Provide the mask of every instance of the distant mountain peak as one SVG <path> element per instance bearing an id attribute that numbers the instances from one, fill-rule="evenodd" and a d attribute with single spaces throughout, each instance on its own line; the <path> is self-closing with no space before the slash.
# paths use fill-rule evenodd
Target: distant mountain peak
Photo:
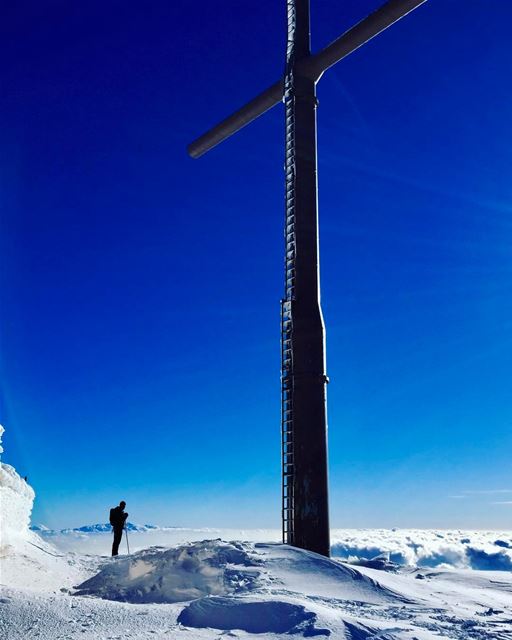
<path id="1" fill-rule="evenodd" d="M 31 526 L 30 530 L 47 535 L 65 534 L 74 533 L 96 533 L 111 532 L 112 528 L 110 524 L 106 523 L 95 523 L 97 524 L 85 525 L 80 527 L 70 528 L 66 528 L 58 530 L 53 530 L 41 524 Z M 145 531 L 158 529 L 159 527 L 155 525 L 149 524 L 138 525 L 131 522 L 127 522 L 126 527 L 128 531 Z"/>

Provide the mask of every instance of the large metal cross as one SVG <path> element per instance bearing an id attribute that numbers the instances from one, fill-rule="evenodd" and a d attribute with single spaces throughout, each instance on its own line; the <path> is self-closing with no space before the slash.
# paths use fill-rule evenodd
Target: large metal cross
<path id="1" fill-rule="evenodd" d="M 310 50 L 310 21 L 309 0 L 287 0 L 288 34 L 284 77 L 191 144 L 188 149 L 191 156 L 197 158 L 280 102 L 285 102 L 285 156 L 286 213 L 285 222 L 285 291 L 281 312 L 282 469 L 282 508 L 283 542 L 329 556 L 330 548 L 328 501 L 326 397 L 325 334 L 320 302 L 318 233 L 316 122 L 316 84 L 326 70 L 427 0 L 390 0 L 314 56 Z"/>

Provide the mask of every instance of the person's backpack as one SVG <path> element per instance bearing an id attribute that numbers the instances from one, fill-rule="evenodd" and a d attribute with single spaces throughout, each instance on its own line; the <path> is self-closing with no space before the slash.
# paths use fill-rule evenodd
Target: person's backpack
<path id="1" fill-rule="evenodd" d="M 110 509 L 109 522 L 111 526 L 115 526 L 116 522 L 114 511 L 115 511 L 115 507 Z"/>

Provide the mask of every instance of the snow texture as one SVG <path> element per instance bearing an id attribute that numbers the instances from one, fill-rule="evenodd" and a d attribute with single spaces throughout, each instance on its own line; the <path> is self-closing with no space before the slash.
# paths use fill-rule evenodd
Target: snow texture
<path id="1" fill-rule="evenodd" d="M 0 461 L 0 498 L 2 518 L 2 525 L 0 529 L 0 547 L 15 544 L 18 540 L 26 538 L 29 534 L 29 523 L 35 495 L 34 490 L 17 473 L 13 467 Z M 4 429 L 0 424 L 0 452 L 4 452 L 1 446 L 1 440 Z"/>
<path id="2" fill-rule="evenodd" d="M 169 549 L 153 548 L 141 551 L 133 556 L 106 563 L 98 574 L 80 585 L 76 593 L 83 595 L 94 595 L 108 599 L 139 603 L 169 603 L 187 601 L 207 595 L 234 593 L 241 589 L 248 591 L 258 577 L 257 565 L 237 543 L 228 544 L 219 540 L 200 542 Z"/>
<path id="3" fill-rule="evenodd" d="M 0 637 L 11 640 L 104 639 L 142 640 L 148 638 L 214 640 L 224 637 L 269 640 L 318 636 L 349 640 L 512 640 L 512 577 L 509 572 L 462 570 L 425 570 L 393 565 L 389 571 L 351 565 L 277 543 L 231 542 L 216 539 L 190 542 L 169 547 L 154 547 L 116 558 L 79 555 L 75 552 L 60 553 L 53 549 L 58 558 L 40 552 L 39 564 L 25 562 L 21 556 L 16 557 L 18 571 L 24 576 L 15 589 L 8 581 L 3 587 L 0 602 Z M 43 585 L 34 578 L 43 570 L 50 577 Z M 59 571 L 42 562 L 59 559 Z M 135 532 L 131 540 L 147 538 L 148 532 Z M 83 539 L 70 535 L 78 552 Z M 105 533 L 89 533 L 93 537 L 110 540 Z"/>
<path id="4" fill-rule="evenodd" d="M 94 526 L 57 534 L 39 527 L 40 535 L 28 528 L 35 493 L 11 466 L 2 464 L 0 477 L 2 536 L 0 586 L 0 639 L 5 640 L 186 640 L 219 640 L 225 638 L 271 640 L 314 637 L 327 637 L 343 640 L 512 640 L 512 576 L 509 570 L 510 533 L 454 532 L 339 531 L 334 535 L 336 551 L 349 555 L 354 565 L 284 545 L 260 540 L 275 534 L 262 531 L 252 532 L 252 540 L 228 542 L 220 538 L 197 540 L 204 531 L 144 528 L 130 532 L 133 554 L 112 558 L 83 552 L 93 547 L 107 553 L 112 536 Z M 417 568 L 411 565 L 420 557 L 436 567 Z M 157 537 L 168 545 L 147 548 Z M 219 531 L 223 539 L 229 532 Z M 485 570 L 469 569 L 477 565 Z M 463 568 L 452 568 L 462 562 Z"/>
<path id="5" fill-rule="evenodd" d="M 395 566 L 391 572 L 364 567 L 356 567 L 309 552 L 274 543 L 228 542 L 217 539 L 142 550 L 129 556 L 114 558 L 65 554 L 64 560 L 74 562 L 83 578 L 75 589 L 63 586 L 63 575 L 53 574 L 54 584 L 34 587 L 33 576 L 40 568 L 24 565 L 26 584 L 23 588 L 4 587 L 0 601 L 0 637 L 11 640 L 104 639 L 142 640 L 148 638 L 216 640 L 222 637 L 269 640 L 290 638 L 325 637 L 350 640 L 512 640 L 512 578 L 509 572 L 483 572 L 472 570 L 422 570 Z"/>

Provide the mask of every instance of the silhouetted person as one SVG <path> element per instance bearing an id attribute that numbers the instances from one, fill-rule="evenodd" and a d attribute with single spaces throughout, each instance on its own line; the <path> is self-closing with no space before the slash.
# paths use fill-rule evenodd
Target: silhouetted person
<path id="1" fill-rule="evenodd" d="M 110 523 L 112 526 L 114 535 L 112 549 L 112 556 L 117 556 L 120 542 L 121 542 L 123 530 L 128 516 L 128 514 L 123 511 L 126 505 L 125 501 L 121 501 L 119 506 L 110 509 Z"/>

